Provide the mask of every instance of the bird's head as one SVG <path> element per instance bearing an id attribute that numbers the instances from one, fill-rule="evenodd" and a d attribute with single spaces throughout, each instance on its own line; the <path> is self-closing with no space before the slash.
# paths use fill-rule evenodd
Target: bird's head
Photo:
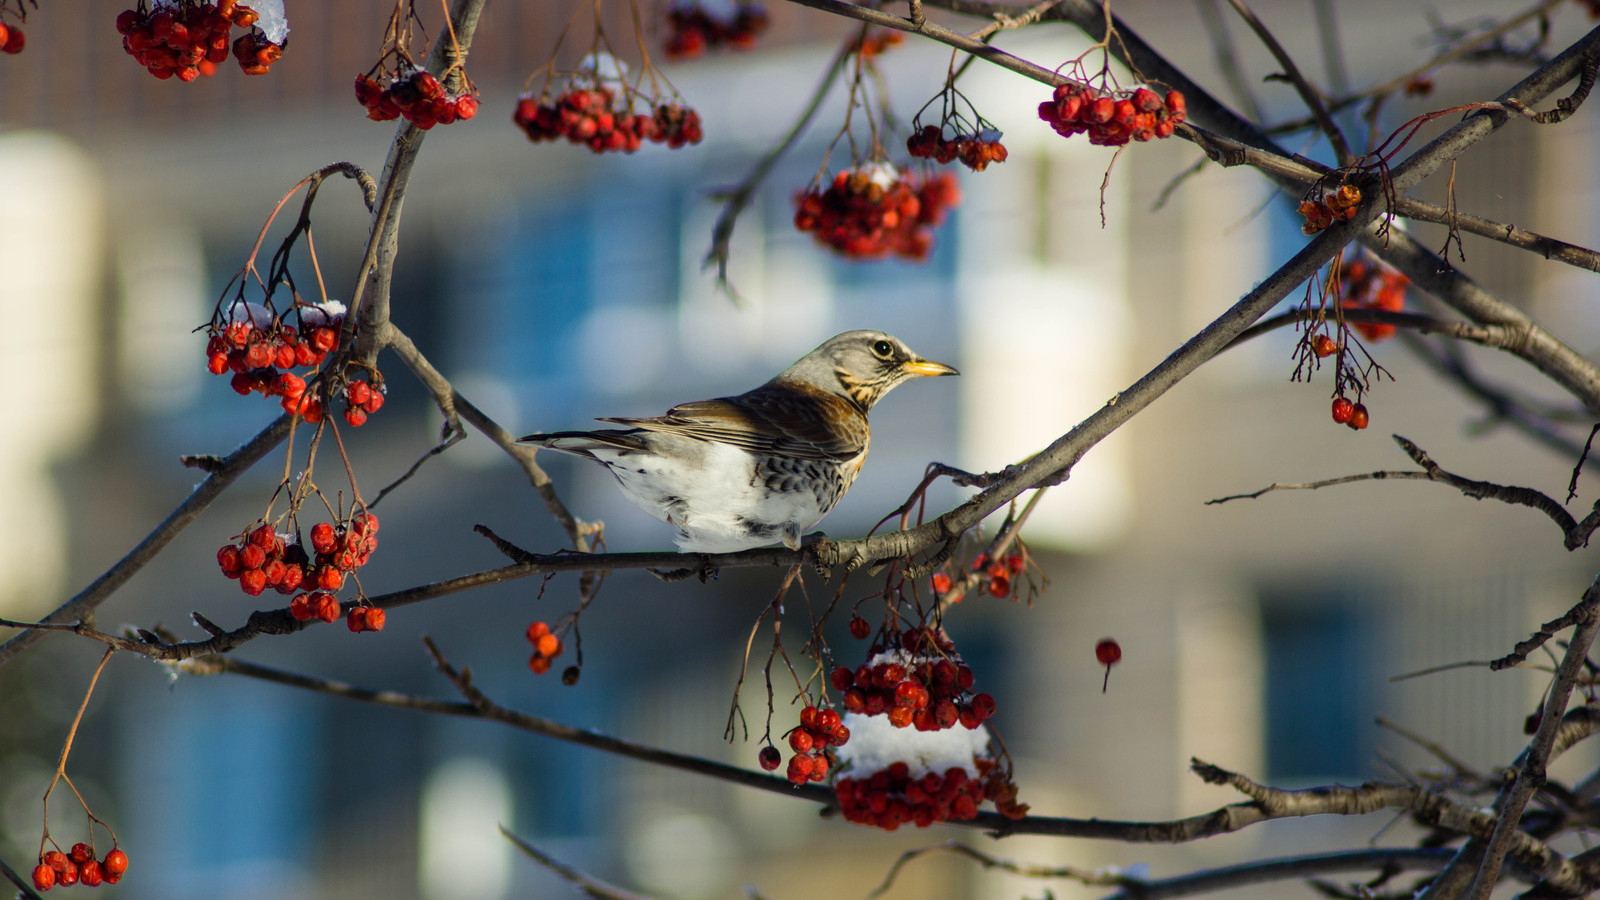
<path id="1" fill-rule="evenodd" d="M 954 367 L 924 359 L 895 337 L 880 331 L 859 330 L 842 333 L 830 339 L 792 365 L 775 379 L 805 384 L 847 397 L 866 410 L 899 384 L 916 377 L 960 374 Z"/>

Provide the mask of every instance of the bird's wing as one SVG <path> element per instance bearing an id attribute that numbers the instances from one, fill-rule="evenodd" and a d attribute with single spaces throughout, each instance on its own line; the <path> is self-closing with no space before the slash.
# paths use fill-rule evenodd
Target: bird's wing
<path id="1" fill-rule="evenodd" d="M 651 431 L 676 434 L 700 440 L 724 443 L 757 453 L 807 459 L 844 461 L 854 458 L 864 451 L 868 443 L 867 420 L 850 401 L 821 391 L 799 393 L 792 387 L 767 385 L 736 397 L 699 401 L 678 405 L 662 416 L 646 418 L 604 418 L 599 420 Z"/>

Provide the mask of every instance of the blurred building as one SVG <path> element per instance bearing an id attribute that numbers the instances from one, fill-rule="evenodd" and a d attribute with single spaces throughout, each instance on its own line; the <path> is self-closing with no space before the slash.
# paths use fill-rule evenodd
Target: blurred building
<path id="1" fill-rule="evenodd" d="M 841 263 L 792 228 L 790 197 L 815 175 L 845 107 L 838 91 L 737 224 L 728 298 L 703 266 L 720 190 L 737 182 L 793 122 L 844 28 L 800 7 L 772 9 L 780 48 L 666 69 L 707 123 L 704 146 L 600 158 L 570 146 L 532 146 L 506 120 L 515 97 L 554 43 L 549 9 L 492 3 L 469 64 L 485 100 L 481 117 L 429 133 L 406 199 L 394 319 L 465 395 L 514 433 L 580 427 L 595 415 L 649 415 L 679 401 L 746 390 L 841 329 L 882 327 L 964 375 L 905 387 L 875 410 L 872 460 L 825 530 L 856 536 L 904 500 L 931 459 L 985 471 L 1024 459 L 1110 399 L 1299 248 L 1298 222 L 1253 172 L 1206 167 L 1168 191 L 1199 154 L 1176 140 L 1111 151 L 1057 138 L 1033 113 L 1041 92 L 981 63 L 960 84 L 982 113 L 1005 129 L 1010 160 L 962 179 L 964 198 L 927 263 Z M 1291 384 L 1290 331 L 1226 352 L 1096 449 L 1042 503 L 1026 535 L 1049 585 L 1028 604 L 972 596 L 946 622 L 992 694 L 1026 800 L 1039 814 L 1136 820 L 1189 816 L 1239 799 L 1187 773 L 1193 756 L 1285 786 L 1385 777 L 1438 762 L 1373 722 L 1385 715 L 1485 769 L 1510 761 L 1546 677 L 1474 668 L 1391 682 L 1423 667 L 1494 657 L 1576 600 L 1594 573 L 1535 512 L 1474 502 L 1435 484 L 1369 483 L 1206 506 L 1204 501 L 1280 483 L 1409 466 L 1385 435 L 1403 433 L 1461 475 L 1562 492 L 1574 460 L 1528 441 L 1389 341 L 1372 349 L 1394 380 L 1373 387 L 1373 428 L 1357 434 L 1328 422 L 1328 374 Z M 378 174 L 394 128 L 362 119 L 348 83 L 371 65 L 388 9 L 378 3 L 292 4 L 290 49 L 268 77 L 156 83 L 116 50 L 114 2 L 31 12 L 27 52 L 0 60 L 0 285 L 9 437 L 0 447 L 1 616 L 41 616 L 124 554 L 201 479 L 178 455 L 228 452 L 277 411 L 205 374 L 200 326 L 284 191 L 320 165 L 348 159 Z M 1389 819 L 1278 822 L 1191 846 L 1145 847 L 1025 838 L 993 843 L 963 828 L 889 835 L 819 818 L 809 806 L 480 724 L 372 707 L 233 677 L 172 679 L 166 669 L 119 657 L 108 667 L 68 769 L 134 858 L 126 897 L 577 896 L 501 840 L 498 823 L 593 875 L 663 897 L 864 896 L 902 849 L 958 837 L 1032 863 L 1150 867 L 1158 877 L 1263 855 L 1365 845 Z M 529 713 L 684 752 L 753 765 L 766 702 L 756 659 L 742 704 L 752 740 L 722 741 L 745 639 L 778 585 L 774 572 L 741 570 L 705 585 L 614 575 L 583 619 L 584 678 L 572 689 L 527 672 L 522 628 L 574 606 L 573 578 L 512 583 L 393 611 L 383 634 L 355 636 L 333 627 L 248 644 L 240 658 L 358 685 L 455 699 L 416 641 L 427 633 L 496 700 Z M 475 434 L 382 503 L 382 544 L 361 584 L 371 595 L 502 565 L 477 522 L 536 552 L 565 544 L 515 465 Z M 1460 208 L 1590 246 L 1600 243 L 1600 180 L 1591 115 L 1555 128 L 1510 125 L 1461 160 L 1455 184 Z M 57 636 L 0 673 L 0 858 L 18 868 L 36 853 L 40 797 L 98 651 Z M 281 450 L 237 485 L 100 610 L 100 626 L 160 624 L 191 637 L 190 610 L 232 628 L 259 605 L 217 575 L 213 552 L 261 514 L 285 465 Z M 1588 352 L 1600 339 L 1594 275 L 1468 238 L 1465 269 Z M 383 357 L 389 404 L 346 441 L 364 496 L 393 481 L 438 440 L 439 415 L 396 358 Z M 610 550 L 661 549 L 670 532 L 623 501 L 602 472 L 545 460 L 576 515 L 604 521 Z M 1340 6 L 1352 71 L 1391 71 L 1431 26 L 1420 4 Z M 354 186 L 329 181 L 312 214 L 321 275 L 337 298 L 353 283 L 368 219 Z M 908 867 L 892 897 L 988 897 L 1037 895 L 1040 885 L 936 856 Z M 1117 10 L 1205 84 L 1222 84 L 1196 11 L 1131 2 Z M 883 61 L 902 117 L 939 89 L 948 55 L 907 45 Z M 1517 71 L 1496 66 L 1437 74 L 1441 96 L 1395 104 L 1388 120 L 1500 92 Z M 1467 350 L 1482 377 L 1554 403 L 1564 401 L 1516 361 Z M 1000 44 L 1051 66 L 1088 46 L 1061 25 Z M 1110 634 L 1126 652 L 1105 694 L 1092 646 Z M 57 796 L 53 830 L 73 842 L 82 820 Z M 1262 83 L 1258 102 L 1291 115 L 1292 90 Z M 829 633 L 842 662 L 860 652 L 836 615 Z M 1575 5 L 1556 18 L 1556 44 L 1585 28 Z M 825 608 L 840 586 L 809 578 L 809 608 Z M 344 477 L 325 447 L 318 480 L 331 493 Z M 1597 761 L 1581 747 L 1555 769 L 1564 778 Z M 864 574 L 844 586 L 841 604 L 878 589 Z M 966 495 L 944 484 L 930 494 L 930 513 Z M 807 603 L 791 599 L 786 637 L 801 633 Z M 780 680 L 775 735 L 794 721 Z M 1239 38 L 1249 72 L 1272 64 Z M 1319 48 L 1280 33 L 1307 60 Z M 1096 893 L 1053 881 L 1059 897 Z M 1262 5 L 1289 23 L 1298 7 Z"/>

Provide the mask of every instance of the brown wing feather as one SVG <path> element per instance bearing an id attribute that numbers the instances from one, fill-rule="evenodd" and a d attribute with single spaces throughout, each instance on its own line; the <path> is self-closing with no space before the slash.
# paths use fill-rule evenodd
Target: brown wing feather
<path id="1" fill-rule="evenodd" d="M 801 385 L 777 385 L 768 384 L 737 397 L 714 399 L 681 404 L 659 417 L 637 418 L 602 418 L 601 421 L 732 445 L 753 452 L 803 459 L 851 460 L 861 454 L 868 444 L 867 420 L 855 405 L 841 397 Z"/>

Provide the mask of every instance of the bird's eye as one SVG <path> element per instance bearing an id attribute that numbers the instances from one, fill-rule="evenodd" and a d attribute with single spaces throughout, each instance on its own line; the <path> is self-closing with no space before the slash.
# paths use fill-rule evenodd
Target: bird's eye
<path id="1" fill-rule="evenodd" d="M 883 359 L 888 359 L 892 357 L 894 348 L 889 341 L 883 340 L 878 340 L 872 343 L 871 348 L 874 354 Z"/>

